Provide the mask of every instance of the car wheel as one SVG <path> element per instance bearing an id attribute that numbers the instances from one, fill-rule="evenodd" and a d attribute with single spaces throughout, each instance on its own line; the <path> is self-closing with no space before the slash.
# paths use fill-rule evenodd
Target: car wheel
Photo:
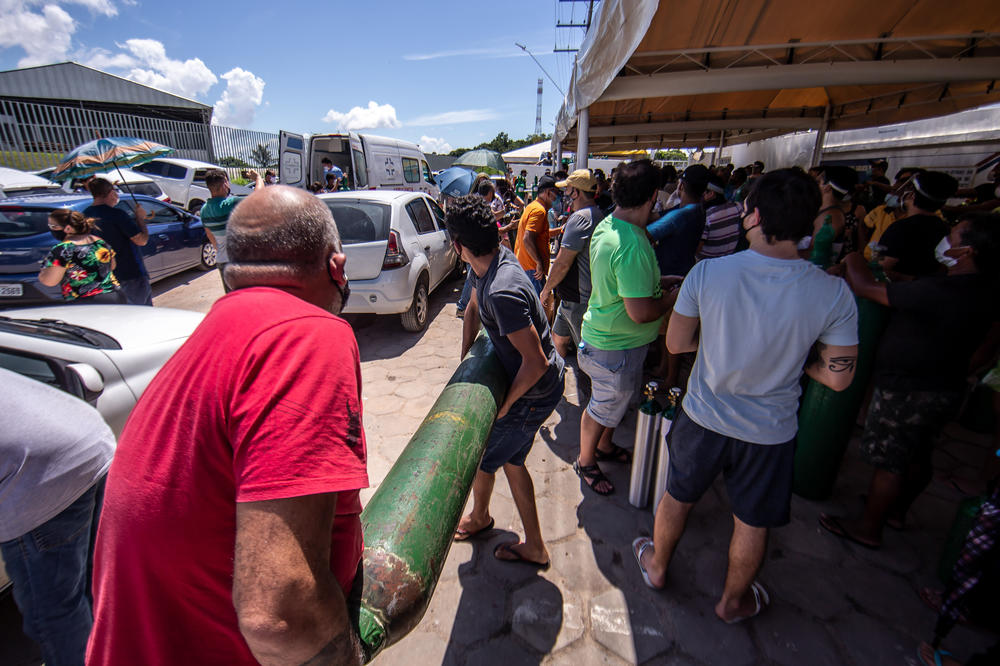
<path id="1" fill-rule="evenodd" d="M 198 215 L 200 211 L 204 204 L 204 202 L 199 200 L 192 200 L 188 206 L 188 210 L 191 214 Z"/>
<path id="2" fill-rule="evenodd" d="M 409 309 L 401 315 L 401 322 L 404 329 L 411 332 L 420 332 L 426 328 L 428 321 L 429 302 L 428 295 L 428 281 L 426 275 L 422 275 L 418 280 L 414 295 L 413 300 Z"/>
<path id="3" fill-rule="evenodd" d="M 217 263 L 217 252 L 215 247 L 210 241 L 205 241 L 202 246 L 201 251 L 201 257 L 199 267 L 201 270 L 206 271 L 210 270 L 216 267 Z"/>

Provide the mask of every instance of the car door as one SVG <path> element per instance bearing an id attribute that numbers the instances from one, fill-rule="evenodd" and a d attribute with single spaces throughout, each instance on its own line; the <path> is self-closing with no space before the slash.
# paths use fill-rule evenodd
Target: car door
<path id="1" fill-rule="evenodd" d="M 281 130 L 279 134 L 279 179 L 282 184 L 304 188 L 307 184 L 308 172 L 306 164 L 305 136 L 288 132 Z"/>
<path id="2" fill-rule="evenodd" d="M 200 235 L 195 233 L 188 223 L 189 219 L 187 215 L 163 203 L 152 201 L 143 201 L 142 205 L 147 210 L 147 225 L 149 233 L 149 241 L 144 251 L 152 245 L 155 273 L 147 258 L 147 269 L 150 274 L 150 279 L 154 280 L 180 271 L 199 262 L 201 248 Z"/>
<path id="3" fill-rule="evenodd" d="M 428 199 L 424 196 L 419 196 L 407 203 L 406 208 L 417 231 L 418 244 L 427 257 L 431 290 L 438 285 L 451 268 L 446 266 L 448 247 L 449 243 L 444 232 L 440 230 L 434 221 L 434 217 L 428 205 Z"/>
<path id="4" fill-rule="evenodd" d="M 426 202 L 432 211 L 435 222 L 438 229 L 442 234 L 445 242 L 444 271 L 443 277 L 447 277 L 451 270 L 455 268 L 459 262 L 458 256 L 454 248 L 450 234 L 447 230 L 445 222 L 445 212 L 437 202 L 431 197 L 425 197 Z"/>

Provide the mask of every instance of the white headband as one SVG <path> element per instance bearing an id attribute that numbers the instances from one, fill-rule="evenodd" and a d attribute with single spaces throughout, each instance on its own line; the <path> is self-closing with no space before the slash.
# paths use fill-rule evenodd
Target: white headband
<path id="1" fill-rule="evenodd" d="M 943 199 L 929 194 L 920 187 L 919 181 L 917 176 L 914 176 L 913 179 L 914 190 L 923 196 L 928 199 L 935 202 L 943 202 L 947 201 L 947 197 Z"/>
<path id="2" fill-rule="evenodd" d="M 708 189 L 719 194 L 725 194 L 724 188 L 714 183 L 708 183 L 707 188 Z"/>

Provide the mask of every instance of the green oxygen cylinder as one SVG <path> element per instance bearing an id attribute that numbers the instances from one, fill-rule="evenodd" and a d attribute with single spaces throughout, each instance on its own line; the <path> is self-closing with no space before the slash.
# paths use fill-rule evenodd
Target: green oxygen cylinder
<path id="1" fill-rule="evenodd" d="M 878 344 L 889 317 L 889 309 L 867 299 L 857 298 L 859 330 L 858 360 L 853 381 L 845 391 L 837 392 L 809 378 L 803 395 L 799 412 L 793 490 L 798 495 L 807 499 L 822 500 L 830 496 L 860 408 L 864 399 L 872 372 Z M 877 266 L 876 258 L 872 262 L 876 280 L 885 281 L 885 277 Z"/>
<path id="2" fill-rule="evenodd" d="M 418 624 L 427 607 L 450 548 L 498 409 L 508 389 L 508 379 L 487 336 L 482 332 L 361 514 L 364 537 L 363 569 L 364 581 L 360 609 L 349 609 L 360 616 L 359 635 L 369 661 L 384 648 L 394 644 Z"/>
<path id="3" fill-rule="evenodd" d="M 809 260 L 814 264 L 824 269 L 829 268 L 833 260 L 833 245 L 835 238 L 835 231 L 832 225 L 832 218 L 829 214 L 824 217 L 824 222 L 813 238 L 813 249 Z"/>

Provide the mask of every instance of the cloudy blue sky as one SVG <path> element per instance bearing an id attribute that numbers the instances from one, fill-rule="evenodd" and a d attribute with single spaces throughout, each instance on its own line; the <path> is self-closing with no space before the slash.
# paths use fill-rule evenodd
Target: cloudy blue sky
<path id="1" fill-rule="evenodd" d="M 538 66 L 513 44 L 520 41 L 534 53 L 564 92 L 568 86 L 573 55 L 553 53 L 554 47 L 579 46 L 582 29 L 555 29 L 556 19 L 575 23 L 583 20 L 587 3 L 552 0 L 506 0 L 501 2 L 328 1 L 324 3 L 289 0 L 250 0 L 242 3 L 181 0 L 0 0 L 0 70 L 72 60 L 213 105 L 217 123 L 271 131 L 323 132 L 350 129 L 392 136 L 420 143 L 427 151 L 445 151 L 491 139 L 499 130 L 520 138 L 534 130 L 537 78 L 545 78 Z M 544 84 L 542 126 L 549 133 L 563 97 L 546 77 Z"/>

